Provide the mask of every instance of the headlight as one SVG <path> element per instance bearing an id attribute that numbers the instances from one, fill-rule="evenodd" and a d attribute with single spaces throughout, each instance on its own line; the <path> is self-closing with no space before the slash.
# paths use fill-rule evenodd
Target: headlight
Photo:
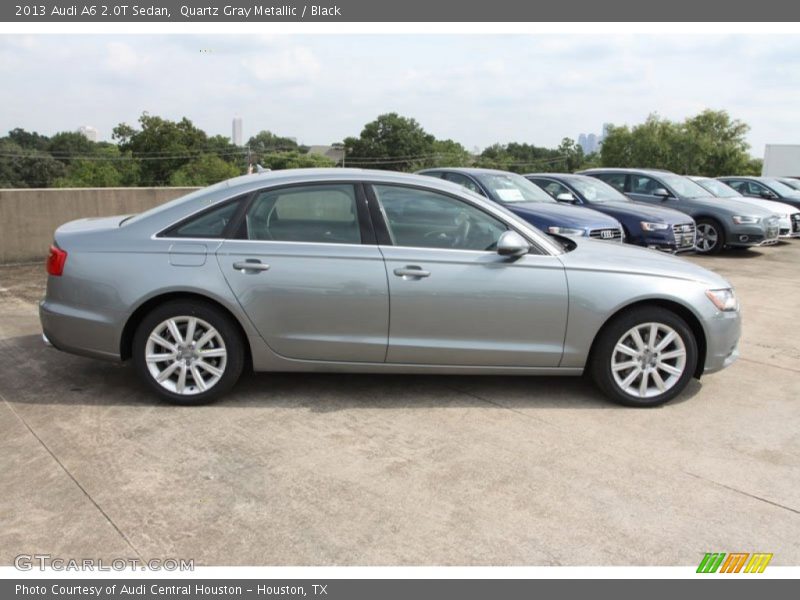
<path id="1" fill-rule="evenodd" d="M 642 221 L 640 224 L 643 231 L 659 231 L 668 229 L 669 225 L 665 223 L 651 222 Z"/>
<path id="2" fill-rule="evenodd" d="M 732 216 L 734 224 L 757 224 L 762 220 L 758 217 L 752 216 Z"/>
<path id="3" fill-rule="evenodd" d="M 706 290 L 706 294 L 710 301 L 715 305 L 718 310 L 725 312 L 730 312 L 738 310 L 738 302 L 732 289 L 729 288 L 725 289 L 718 289 Z"/>
<path id="4" fill-rule="evenodd" d="M 574 228 L 552 226 L 548 228 L 548 232 L 552 234 L 571 235 L 583 235 L 585 230 Z"/>

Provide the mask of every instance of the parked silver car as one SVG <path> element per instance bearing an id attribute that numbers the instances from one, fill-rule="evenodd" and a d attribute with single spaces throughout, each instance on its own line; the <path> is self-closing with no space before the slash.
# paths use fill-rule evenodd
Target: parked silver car
<path id="1" fill-rule="evenodd" d="M 736 360 L 740 325 L 739 307 L 730 284 L 721 276 L 678 258 L 620 244 L 546 235 L 504 208 L 457 185 L 428 177 L 377 171 L 324 169 L 279 171 L 228 180 L 135 216 L 83 219 L 58 228 L 49 259 L 47 293 L 39 308 L 45 338 L 60 350 L 117 361 L 131 359 L 147 386 L 170 401 L 191 404 L 210 401 L 231 388 L 247 365 L 258 371 L 305 371 L 545 375 L 580 375 L 586 370 L 610 399 L 633 406 L 655 406 L 678 395 L 691 378 L 722 369 Z"/>

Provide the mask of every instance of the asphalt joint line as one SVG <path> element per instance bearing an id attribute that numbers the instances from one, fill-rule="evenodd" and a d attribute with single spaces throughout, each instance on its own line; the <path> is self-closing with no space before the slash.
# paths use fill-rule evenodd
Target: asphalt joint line
<path id="1" fill-rule="evenodd" d="M 143 557 L 130 540 L 105 511 L 55 454 L 35 431 L 24 418 L 4 396 L 0 393 L 0 398 L 9 409 L 39 443 L 77 487 L 121 537 L 131 549 L 140 561 L 144 562 Z"/>

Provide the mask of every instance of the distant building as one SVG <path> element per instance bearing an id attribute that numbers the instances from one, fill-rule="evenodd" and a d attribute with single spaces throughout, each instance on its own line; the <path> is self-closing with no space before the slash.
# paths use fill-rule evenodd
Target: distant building
<path id="1" fill-rule="evenodd" d="M 98 142 L 98 130 L 91 126 L 85 125 L 77 128 L 77 133 L 81 134 L 88 140 L 92 142 Z"/>
<path id="2" fill-rule="evenodd" d="M 582 149 L 585 154 L 590 154 L 599 151 L 603 141 L 606 137 L 612 124 L 608 123 L 603 123 L 602 132 L 599 136 L 594 133 L 581 133 L 578 138 L 578 144 Z"/>
<path id="3" fill-rule="evenodd" d="M 345 156 L 344 148 L 340 143 L 335 145 L 313 145 L 308 148 L 307 154 L 319 155 L 327 157 L 334 161 L 338 165 L 342 163 Z"/>
<path id="4" fill-rule="evenodd" d="M 237 116 L 233 118 L 232 125 L 232 133 L 231 140 L 234 145 L 239 147 L 243 145 L 243 137 L 242 118 Z"/>

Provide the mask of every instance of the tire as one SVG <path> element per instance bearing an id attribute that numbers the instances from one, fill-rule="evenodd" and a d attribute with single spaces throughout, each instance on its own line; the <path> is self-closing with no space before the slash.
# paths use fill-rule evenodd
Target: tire
<path id="1" fill-rule="evenodd" d="M 672 311 L 654 306 L 645 306 L 632 309 L 609 322 L 600 332 L 592 350 L 589 366 L 589 373 L 597 386 L 610 400 L 623 405 L 635 407 L 652 407 L 662 405 L 681 393 L 694 375 L 698 359 L 697 343 L 691 330 L 684 320 Z M 656 336 L 655 351 L 649 339 L 655 326 Z M 662 349 L 658 349 L 670 333 L 674 334 Z M 637 333 L 642 344 L 638 344 Z"/>
<path id="2" fill-rule="evenodd" d="M 182 405 L 198 405 L 211 402 L 230 390 L 238 380 L 242 372 L 245 360 L 242 336 L 235 322 L 221 310 L 206 302 L 195 300 L 175 300 L 159 306 L 146 315 L 136 330 L 133 341 L 133 359 L 136 371 L 150 388 L 165 400 Z M 193 344 L 189 345 L 184 340 L 192 327 Z"/>
<path id="3" fill-rule="evenodd" d="M 719 222 L 713 219 L 707 218 L 703 218 L 698 220 L 696 224 L 697 232 L 697 240 L 695 250 L 698 254 L 709 255 L 714 255 L 720 253 L 725 246 L 725 233 L 723 228 Z M 713 243 L 710 243 L 713 239 Z"/>

